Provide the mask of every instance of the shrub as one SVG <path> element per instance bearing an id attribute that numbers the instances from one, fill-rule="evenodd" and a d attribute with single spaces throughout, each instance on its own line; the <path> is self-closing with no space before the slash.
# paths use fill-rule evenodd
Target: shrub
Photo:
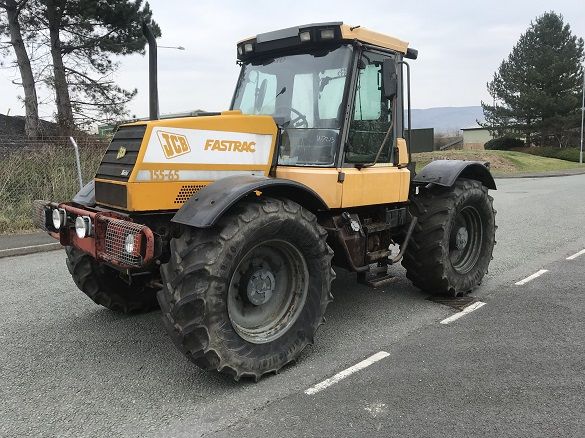
<path id="1" fill-rule="evenodd" d="M 483 147 L 487 150 L 511 150 L 511 149 L 524 147 L 525 143 L 523 140 L 511 137 L 505 136 L 504 137 L 496 138 L 488 141 Z"/>

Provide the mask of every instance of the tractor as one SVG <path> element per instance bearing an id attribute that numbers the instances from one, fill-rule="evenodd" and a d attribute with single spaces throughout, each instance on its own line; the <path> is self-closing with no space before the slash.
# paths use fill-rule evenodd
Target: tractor
<path id="1" fill-rule="evenodd" d="M 495 241 L 495 213 L 488 190 L 496 188 L 488 163 L 436 159 L 416 173 L 409 148 L 411 132 L 410 67 L 407 61 L 417 59 L 418 52 L 400 39 L 338 21 L 287 28 L 247 38 L 237 44 L 237 63 L 241 68 L 229 110 L 221 112 L 200 112 L 188 117 L 159 119 L 156 77 L 156 45 L 151 31 L 145 27 L 150 57 L 150 118 L 118 126 L 94 178 L 70 202 L 34 201 L 35 223 L 66 247 L 67 266 L 77 287 L 96 303 L 114 311 L 127 313 L 148 311 L 160 307 L 166 329 L 177 347 L 199 367 L 255 380 L 292 362 L 314 339 L 332 297 L 333 267 L 355 272 L 358 281 L 377 287 L 389 279 L 389 266 L 401 262 L 414 286 L 430 294 L 454 296 L 467 294 L 481 282 L 488 269 Z"/>

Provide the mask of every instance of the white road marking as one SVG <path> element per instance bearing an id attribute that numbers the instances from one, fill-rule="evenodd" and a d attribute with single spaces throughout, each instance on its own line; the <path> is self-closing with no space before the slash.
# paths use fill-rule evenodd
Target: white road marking
<path id="1" fill-rule="evenodd" d="M 366 359 L 346 369 L 323 381 L 304 391 L 308 395 L 312 395 L 323 390 L 336 383 L 344 379 L 352 374 L 369 366 L 389 356 L 389 352 L 381 351 Z"/>
<path id="2" fill-rule="evenodd" d="M 384 403 L 378 402 L 377 402 L 370 405 L 364 407 L 364 410 L 370 413 L 374 418 L 388 413 L 388 405 Z"/>
<path id="3" fill-rule="evenodd" d="M 448 324 L 460 318 L 465 315 L 474 311 L 478 309 L 486 304 L 487 303 L 479 301 L 470 305 L 463 310 L 463 311 L 456 313 L 449 317 L 441 321 L 440 320 L 440 324 Z"/>
<path id="4" fill-rule="evenodd" d="M 571 260 L 575 259 L 580 256 L 584 254 L 585 254 L 585 249 L 584 249 L 566 258 L 566 260 Z"/>
<path id="5" fill-rule="evenodd" d="M 515 285 L 523 285 L 540 276 L 547 272 L 550 272 L 547 270 L 543 269 L 529 276 L 522 280 L 515 283 Z"/>

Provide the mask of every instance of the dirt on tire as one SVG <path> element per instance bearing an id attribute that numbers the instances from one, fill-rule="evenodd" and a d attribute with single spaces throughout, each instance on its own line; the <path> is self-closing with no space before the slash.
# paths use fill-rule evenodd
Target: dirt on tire
<path id="1" fill-rule="evenodd" d="M 113 311 L 126 314 L 147 312 L 159 308 L 156 296 L 157 289 L 146 285 L 151 276 L 145 276 L 129 284 L 120 278 L 118 271 L 95 260 L 92 256 L 72 247 L 66 247 L 67 266 L 77 287 L 96 303 Z"/>

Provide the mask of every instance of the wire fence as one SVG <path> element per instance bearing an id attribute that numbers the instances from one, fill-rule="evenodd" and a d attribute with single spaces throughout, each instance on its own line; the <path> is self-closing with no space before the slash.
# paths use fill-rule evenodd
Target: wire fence
<path id="1" fill-rule="evenodd" d="M 34 229 L 31 213 L 32 200 L 39 199 L 58 201 L 69 201 L 79 191 L 79 186 L 74 148 L 68 137 L 52 137 L 39 140 L 32 140 L 10 137 L 0 137 L 0 234 L 12 233 Z M 86 138 L 76 138 L 79 148 L 82 177 L 84 184 L 93 178 L 109 141 L 88 137 Z"/>

